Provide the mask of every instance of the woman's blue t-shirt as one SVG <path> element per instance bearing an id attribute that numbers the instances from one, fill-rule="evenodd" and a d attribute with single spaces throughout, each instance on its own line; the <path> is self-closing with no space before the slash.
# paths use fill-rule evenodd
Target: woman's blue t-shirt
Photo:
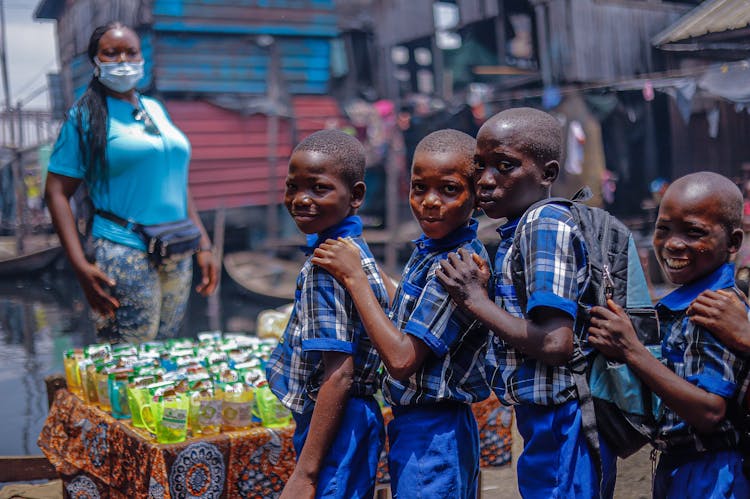
<path id="1" fill-rule="evenodd" d="M 87 183 L 92 201 L 95 207 L 141 224 L 148 225 L 184 219 L 188 217 L 187 204 L 188 171 L 190 156 L 190 143 L 184 134 L 172 123 L 164 109 L 158 101 L 144 96 L 139 96 L 141 104 L 160 131 L 159 135 L 147 132 L 143 120 L 136 121 L 134 115 L 135 108 L 131 103 L 107 96 L 108 116 L 108 127 L 106 156 L 109 175 L 109 187 L 102 182 Z M 77 128 L 77 114 L 81 110 L 75 106 L 69 111 L 68 118 L 63 125 L 50 159 L 49 172 L 80 179 L 86 179 L 89 165 L 84 165 L 79 148 L 79 132 Z M 95 215 L 92 231 L 93 237 L 107 239 L 120 244 L 145 250 L 144 242 L 133 232 L 109 220 Z"/>

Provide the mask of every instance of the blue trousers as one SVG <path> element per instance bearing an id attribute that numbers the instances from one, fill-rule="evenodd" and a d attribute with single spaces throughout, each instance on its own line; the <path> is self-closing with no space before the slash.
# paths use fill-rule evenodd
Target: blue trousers
<path id="1" fill-rule="evenodd" d="M 379 406 L 373 397 L 361 398 L 352 396 L 348 402 L 336 437 L 325 457 L 318 478 L 316 498 L 357 499 L 373 497 L 378 463 L 384 445 L 385 435 L 382 414 Z M 312 412 L 302 415 L 294 414 L 296 426 L 292 442 L 299 457 L 309 431 Z"/>
<path id="2" fill-rule="evenodd" d="M 387 427 L 390 448 L 388 456 L 392 495 L 396 499 L 413 499 L 417 498 L 474 499 L 477 493 L 479 466 L 479 435 L 477 423 L 470 406 L 462 403 L 439 403 L 422 406 L 393 407 L 394 418 Z"/>
<path id="3" fill-rule="evenodd" d="M 738 451 L 729 450 L 716 452 L 706 452 L 693 455 L 681 453 L 676 456 L 665 454 L 661 454 L 654 481 L 653 498 L 658 499 L 666 498 L 673 499 L 709 499 L 720 498 L 737 499 L 750 497 L 750 484 L 742 472 L 742 457 Z"/>
<path id="4" fill-rule="evenodd" d="M 515 405 L 518 429 L 524 440 L 524 449 L 518 460 L 517 473 L 520 492 L 523 497 L 545 499 L 558 498 L 563 499 L 582 498 L 609 498 L 613 496 L 616 474 L 616 457 L 600 437 L 600 445 L 602 460 L 602 479 L 601 494 L 595 465 L 581 429 L 581 414 L 578 403 L 574 400 L 557 406 L 544 406 L 532 404 Z"/>

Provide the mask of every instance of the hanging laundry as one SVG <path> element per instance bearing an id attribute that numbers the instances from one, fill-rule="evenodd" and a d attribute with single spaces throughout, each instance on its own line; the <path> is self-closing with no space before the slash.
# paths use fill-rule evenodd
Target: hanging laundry
<path id="1" fill-rule="evenodd" d="M 707 113 L 708 131 L 709 135 L 712 139 L 716 139 L 719 133 L 720 111 L 718 107 L 715 107 L 710 110 Z"/>
<path id="2" fill-rule="evenodd" d="M 583 172 L 584 151 L 584 147 L 586 140 L 586 136 L 583 127 L 579 121 L 573 119 L 568 127 L 567 150 L 565 165 L 565 171 L 570 174 L 579 175 Z"/>

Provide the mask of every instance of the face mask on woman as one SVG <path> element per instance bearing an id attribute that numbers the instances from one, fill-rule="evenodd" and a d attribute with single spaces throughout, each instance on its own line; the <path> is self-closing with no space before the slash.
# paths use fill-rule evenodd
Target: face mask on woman
<path id="1" fill-rule="evenodd" d="M 101 62 L 98 58 L 94 58 L 94 61 L 97 66 L 95 73 L 100 82 L 105 86 L 115 92 L 122 93 L 126 92 L 134 88 L 138 82 L 143 76 L 144 72 L 144 61 L 134 62 Z"/>

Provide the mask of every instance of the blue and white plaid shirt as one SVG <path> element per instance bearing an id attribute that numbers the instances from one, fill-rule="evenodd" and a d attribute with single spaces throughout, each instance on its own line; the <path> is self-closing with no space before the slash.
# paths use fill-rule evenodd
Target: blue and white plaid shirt
<path id="1" fill-rule="evenodd" d="M 495 303 L 516 317 L 527 317 L 534 308 L 542 306 L 558 309 L 576 319 L 577 300 L 585 285 L 587 278 L 587 261 L 585 244 L 581 233 L 567 207 L 555 204 L 547 204 L 532 210 L 519 220 L 509 222 L 498 229 L 501 239 L 495 259 Z M 493 335 L 487 355 L 487 374 L 496 395 L 505 404 L 524 404 L 557 405 L 576 398 L 575 384 L 567 366 L 549 366 L 523 353 L 501 340 L 497 335 Z M 524 265 L 527 301 L 526 310 L 521 310 L 512 281 L 511 266 L 514 234 L 519 223 L 520 248 Z"/>
<path id="2" fill-rule="evenodd" d="M 469 225 L 460 228 L 444 238 L 437 240 L 423 236 L 415 241 L 416 247 L 405 268 L 403 276 L 392 305 L 391 318 L 397 328 L 405 334 L 410 334 L 422 340 L 432 351 L 420 368 L 404 383 L 386 375 L 383 385 L 384 395 L 391 404 L 399 406 L 418 405 L 444 401 L 471 403 L 485 399 L 490 395 L 483 368 L 488 334 L 487 329 L 457 307 L 435 276 L 435 271 L 450 252 L 463 248 L 488 260 L 488 255 L 483 245 L 477 238 L 477 222 L 473 219 Z"/>
<path id="3" fill-rule="evenodd" d="M 750 381 L 748 374 L 748 357 L 739 355 L 727 348 L 705 329 L 696 325 L 689 320 L 685 312 L 692 301 L 704 290 L 731 289 L 734 285 L 734 265 L 724 264 L 709 275 L 692 283 L 684 285 L 660 300 L 657 307 L 662 335 L 662 362 L 672 371 L 682 378 L 709 392 L 726 398 L 729 411 L 730 403 L 742 404 Z M 664 404 L 663 414 L 659 419 L 659 429 L 656 444 L 661 450 L 676 452 L 718 450 L 737 448 L 739 435 L 730 421 L 726 419 L 710 434 L 699 434 Z"/>
<path id="4" fill-rule="evenodd" d="M 351 297 L 329 272 L 312 264 L 309 257 L 303 266 L 298 278 L 293 311 L 281 341 L 272 354 L 267 364 L 266 372 L 270 388 L 287 408 L 296 413 L 303 414 L 312 410 L 320 388 L 324 371 L 322 352 L 327 351 L 341 352 L 354 356 L 354 375 L 351 396 L 366 396 L 374 394 L 380 386 L 380 358 L 366 333 Z M 309 247 L 304 248 L 307 254 L 328 238 L 348 237 L 360 247 L 363 268 L 377 299 L 384 310 L 388 310 L 388 296 L 374 259 L 362 236 L 362 224 L 359 216 L 352 216 L 345 219 L 339 224 L 315 236 L 308 236 Z"/>

